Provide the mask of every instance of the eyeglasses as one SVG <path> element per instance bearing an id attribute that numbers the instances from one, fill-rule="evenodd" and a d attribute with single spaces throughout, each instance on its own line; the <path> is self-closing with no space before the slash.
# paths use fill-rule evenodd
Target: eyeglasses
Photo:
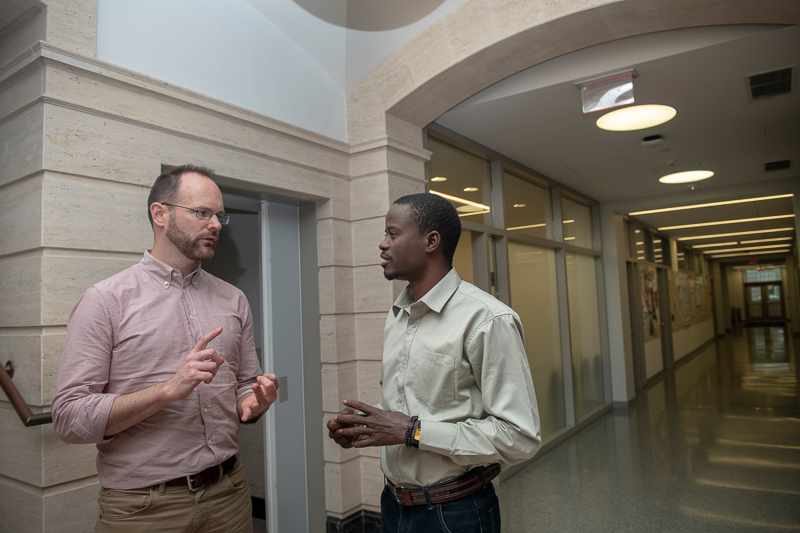
<path id="1" fill-rule="evenodd" d="M 205 220 L 211 220 L 212 217 L 216 215 L 218 220 L 221 225 L 227 225 L 230 220 L 230 216 L 225 214 L 220 215 L 207 210 L 182 206 L 164 202 L 160 202 L 164 205 L 172 206 L 194 211 L 198 219 Z"/>

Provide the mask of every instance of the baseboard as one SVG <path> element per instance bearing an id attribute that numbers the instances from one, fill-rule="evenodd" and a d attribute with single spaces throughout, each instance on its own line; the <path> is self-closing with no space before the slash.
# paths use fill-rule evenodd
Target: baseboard
<path id="1" fill-rule="evenodd" d="M 361 510 L 347 517 L 341 519 L 332 517 L 327 517 L 326 533 L 379 533 L 380 529 L 380 514 L 372 511 Z"/>

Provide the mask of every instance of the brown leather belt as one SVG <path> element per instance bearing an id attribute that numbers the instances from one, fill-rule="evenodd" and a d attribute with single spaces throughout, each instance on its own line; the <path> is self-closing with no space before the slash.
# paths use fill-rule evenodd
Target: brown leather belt
<path id="1" fill-rule="evenodd" d="M 468 471 L 461 476 L 452 480 L 427 487 L 431 504 L 450 502 L 473 493 L 482 488 L 500 473 L 501 468 L 498 462 L 490 465 L 477 468 Z M 428 505 L 423 488 L 416 488 L 412 489 L 400 487 L 386 479 L 388 486 L 399 504 L 405 506 Z"/>
<path id="2" fill-rule="evenodd" d="M 196 491 L 206 486 L 218 482 L 222 477 L 233 469 L 238 459 L 238 455 L 234 455 L 220 464 L 208 468 L 196 474 L 178 478 L 165 482 L 165 486 L 183 486 L 192 491 Z"/>

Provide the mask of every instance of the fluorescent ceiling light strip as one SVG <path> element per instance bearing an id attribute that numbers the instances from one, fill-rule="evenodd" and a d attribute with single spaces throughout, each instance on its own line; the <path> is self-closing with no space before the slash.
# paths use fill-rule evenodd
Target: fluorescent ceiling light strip
<path id="1" fill-rule="evenodd" d="M 751 244 L 767 242 L 784 241 L 791 241 L 793 237 L 781 237 L 779 238 L 774 238 L 764 239 L 752 240 L 740 241 L 739 244 Z"/>
<path id="2" fill-rule="evenodd" d="M 543 223 L 539 224 L 529 225 L 523 226 L 505 228 L 509 231 L 525 229 L 541 227 L 545 227 L 547 223 Z"/>
<path id="3" fill-rule="evenodd" d="M 478 203 L 461 198 L 449 195 L 436 191 L 430 191 L 431 193 L 436 194 L 446 199 L 463 204 L 472 206 L 477 207 L 488 212 L 490 211 L 490 207 L 486 205 Z"/>
<path id="4" fill-rule="evenodd" d="M 741 219 L 717 221 L 711 222 L 692 224 L 673 226 L 662 227 L 656 228 L 660 231 L 683 229 L 729 224 L 770 220 L 789 218 L 793 218 L 795 214 L 789 214 L 785 215 L 779 215 L 764 217 L 760 217 Z"/>
<path id="5" fill-rule="evenodd" d="M 755 246 L 735 248 L 720 250 L 708 250 L 703 252 L 704 254 L 715 253 L 733 252 L 743 250 L 754 250 L 776 248 L 784 248 L 788 246 L 787 244 L 776 244 L 772 245 Z"/>
<path id="6" fill-rule="evenodd" d="M 730 246 L 734 246 L 740 244 L 739 242 L 733 241 L 731 242 L 727 242 L 710 244 L 698 245 L 693 245 L 692 247 L 696 249 L 703 248 L 711 247 Z"/>
<path id="7" fill-rule="evenodd" d="M 725 201 L 676 207 L 649 210 L 627 213 L 632 216 L 659 213 L 710 207 L 760 201 L 793 197 L 793 194 L 789 193 L 789 194 L 778 195 L 762 197 Z"/>
<path id="8" fill-rule="evenodd" d="M 770 229 L 736 232 L 728 233 L 707 235 L 693 236 L 681 237 L 676 240 L 680 241 L 715 238 L 731 237 L 733 236 L 754 234 L 769 233 L 784 231 L 794 231 L 794 227 L 789 227 L 785 228 Z"/>
<path id="9" fill-rule="evenodd" d="M 765 254 L 770 254 L 789 253 L 790 250 L 787 248 L 785 249 L 780 249 L 769 251 L 748 252 L 742 253 L 736 253 L 720 255 L 712 255 L 711 258 L 714 259 L 718 258 L 737 257 L 754 255 Z"/>

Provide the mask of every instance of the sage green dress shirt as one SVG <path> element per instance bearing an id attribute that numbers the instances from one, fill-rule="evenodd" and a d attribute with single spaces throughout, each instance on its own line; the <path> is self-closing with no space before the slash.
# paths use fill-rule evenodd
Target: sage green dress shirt
<path id="1" fill-rule="evenodd" d="M 498 462 L 515 464 L 531 458 L 542 444 L 537 402 L 524 346 L 522 326 L 518 314 L 497 299 L 465 281 L 453 269 L 419 301 L 413 302 L 410 286 L 401 293 L 388 314 L 385 327 L 382 375 L 382 408 L 421 417 L 421 435 L 419 448 L 410 448 L 403 444 L 383 447 L 381 455 L 382 470 L 389 479 L 400 486 L 426 486 L 457 477 L 473 467 Z"/>

